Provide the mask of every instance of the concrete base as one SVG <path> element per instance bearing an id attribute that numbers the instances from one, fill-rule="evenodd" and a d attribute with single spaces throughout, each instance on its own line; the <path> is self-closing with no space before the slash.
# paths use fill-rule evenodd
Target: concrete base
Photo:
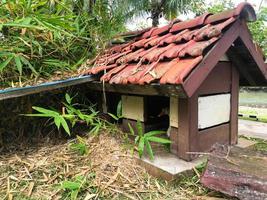
<path id="1" fill-rule="evenodd" d="M 153 161 L 149 159 L 149 157 L 145 155 L 142 159 L 137 160 L 138 164 L 145 168 L 147 172 L 151 175 L 155 177 L 164 179 L 165 180 L 170 181 L 181 178 L 181 177 L 191 175 L 193 174 L 193 169 L 197 166 L 201 164 L 206 161 L 207 157 L 208 156 L 202 156 L 190 162 L 185 161 L 179 158 L 173 154 L 165 151 L 157 151 L 155 157 Z M 256 144 L 256 142 L 248 140 L 244 138 L 240 138 L 238 139 L 238 143 L 236 146 L 243 148 L 248 148 Z"/>
<path id="2" fill-rule="evenodd" d="M 247 148 L 251 147 L 257 143 L 258 142 L 253 141 L 243 138 L 239 138 L 238 140 L 238 144 L 235 146 L 242 148 Z"/>
<path id="3" fill-rule="evenodd" d="M 248 137 L 259 138 L 266 140 L 267 140 L 267 123 L 258 122 L 254 121 L 244 120 L 239 119 L 238 123 L 239 123 L 238 129 L 239 129 L 238 133 L 239 135 L 243 135 Z"/>
<path id="4" fill-rule="evenodd" d="M 142 159 L 138 159 L 138 163 L 145 168 L 148 173 L 155 177 L 165 179 L 163 180 L 171 181 L 178 178 L 183 176 L 192 174 L 193 170 L 193 168 L 199 165 L 205 161 L 206 157 L 205 156 L 201 156 L 201 157 L 190 162 L 185 161 L 179 158 L 173 154 L 167 152 L 164 152 L 160 153 L 156 153 L 154 161 L 150 160 L 146 155 Z"/>

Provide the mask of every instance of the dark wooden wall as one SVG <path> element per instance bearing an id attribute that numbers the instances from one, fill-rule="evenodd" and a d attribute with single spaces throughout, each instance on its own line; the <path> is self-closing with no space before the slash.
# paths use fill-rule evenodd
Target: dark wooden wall
<path id="1" fill-rule="evenodd" d="M 217 142 L 222 143 L 233 144 L 237 144 L 237 130 L 238 108 L 238 96 L 239 80 L 237 71 L 230 62 L 219 62 L 217 65 L 209 75 L 208 77 L 198 89 L 196 93 L 190 98 L 179 98 L 179 104 L 178 108 L 179 116 L 178 129 L 172 129 L 171 138 L 174 142 L 172 146 L 172 152 L 176 154 L 181 158 L 186 160 L 190 160 L 194 158 L 196 154 L 191 152 L 201 152 L 209 150 L 213 144 Z M 221 94 L 223 93 L 231 93 L 231 107 L 230 122 L 202 130 L 198 130 L 198 97 L 205 95 L 212 95 Z"/>

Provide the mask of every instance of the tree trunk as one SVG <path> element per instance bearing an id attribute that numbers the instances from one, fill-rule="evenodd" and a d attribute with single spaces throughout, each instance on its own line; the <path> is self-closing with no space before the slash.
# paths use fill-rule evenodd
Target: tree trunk
<path id="1" fill-rule="evenodd" d="M 201 178 L 201 183 L 205 186 L 209 188 L 226 194 L 232 196 L 245 200 L 256 200 L 267 199 L 267 158 L 266 154 L 261 153 L 250 150 L 234 147 L 230 150 L 222 152 L 216 149 L 217 153 L 210 156 L 204 173 Z"/>
<path id="2" fill-rule="evenodd" d="M 153 27 L 157 27 L 159 24 L 159 16 L 157 15 L 152 15 L 152 25 Z"/>
<path id="3" fill-rule="evenodd" d="M 161 1 L 160 3 L 156 0 L 157 1 L 153 0 L 155 1 L 152 0 L 151 8 L 152 6 L 151 12 L 152 26 L 155 27 L 159 25 L 159 19 L 161 12 Z"/>

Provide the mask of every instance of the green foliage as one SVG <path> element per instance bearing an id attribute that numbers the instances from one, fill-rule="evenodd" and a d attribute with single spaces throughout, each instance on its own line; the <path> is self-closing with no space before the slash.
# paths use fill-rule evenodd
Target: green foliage
<path id="1" fill-rule="evenodd" d="M 57 111 L 54 109 L 48 109 L 40 107 L 34 106 L 33 105 L 33 109 L 40 113 L 29 114 L 25 114 L 25 116 L 34 117 L 43 117 L 53 119 L 52 125 L 53 124 L 56 126 L 58 130 L 62 127 L 68 135 L 71 135 L 70 127 L 74 127 L 75 126 L 77 122 L 85 122 L 87 126 L 89 126 L 92 128 L 90 132 L 91 133 L 98 133 L 102 124 L 100 118 L 99 120 L 97 116 L 98 112 L 95 111 L 92 106 L 89 106 L 89 107 L 85 109 L 75 108 L 82 105 L 72 103 L 73 98 L 68 94 L 65 95 L 65 101 L 67 102 L 62 102 L 64 106 L 61 110 L 63 110 L 61 112 Z"/>
<path id="2" fill-rule="evenodd" d="M 78 196 L 79 193 L 83 190 L 84 190 L 85 185 L 86 181 L 86 177 L 80 176 L 76 176 L 74 180 L 72 181 L 67 181 L 69 180 L 64 181 L 61 183 L 59 188 L 67 192 L 67 198 L 71 199 L 72 200 L 76 200 Z"/>
<path id="3" fill-rule="evenodd" d="M 193 1 L 191 0 L 167 0 L 169 1 L 163 0 L 128 0 L 124 1 L 119 1 L 124 4 L 129 13 L 133 13 L 135 15 L 140 15 L 149 14 L 149 15 L 152 20 L 152 22 L 153 26 L 157 26 L 159 22 L 159 18 L 163 15 L 166 19 L 171 20 L 177 18 L 178 15 L 187 13 L 191 11 L 197 11 L 200 6 L 201 8 L 204 3 L 205 2 L 202 0 Z"/>
<path id="4" fill-rule="evenodd" d="M 112 114 L 113 113 L 108 113 L 114 120 L 118 121 L 123 118 L 122 111 L 122 103 L 121 99 L 118 103 L 116 110 L 116 115 Z"/>
<path id="5" fill-rule="evenodd" d="M 65 118 L 67 117 L 67 116 L 60 113 L 59 112 L 47 109 L 41 107 L 33 106 L 32 108 L 38 112 L 40 113 L 36 114 L 26 114 L 26 116 L 35 117 L 45 117 L 53 119 L 54 123 L 56 126 L 59 131 L 61 125 L 69 136 L 71 134 L 70 131 L 69 127 Z"/>
<path id="6" fill-rule="evenodd" d="M 264 7 L 260 9 L 260 10 L 257 14 L 257 21 L 249 24 L 249 28 L 252 34 L 254 40 L 259 44 L 263 51 L 266 57 L 267 57 L 267 7 Z"/>
<path id="7" fill-rule="evenodd" d="M 213 3 L 207 6 L 209 7 L 206 8 L 208 12 L 213 13 L 217 13 L 221 12 L 225 10 L 234 8 L 234 2 L 233 4 L 232 0 L 223 0 L 225 1 L 220 0 L 220 1 L 215 2 L 217 3 Z"/>
<path id="8" fill-rule="evenodd" d="M 77 140 L 74 142 L 70 144 L 70 149 L 77 152 L 81 155 L 84 155 L 88 153 L 88 148 L 85 141 L 82 137 L 78 136 L 77 135 Z"/>
<path id="9" fill-rule="evenodd" d="M 116 34 L 124 29 L 124 24 L 125 20 L 119 6 L 112 5 L 112 1 L 104 0 L 95 0 L 89 9 L 82 5 L 80 0 L 75 1 L 71 0 L 58 1 L 46 0 L 8 0 L 10 1 L 2 0 L 0 6 L 0 51 L 0 77 L 5 85 L 10 84 L 11 81 L 34 79 L 41 77 L 49 78 L 55 72 L 59 71 L 63 72 L 76 70 L 86 58 L 94 56 L 96 52 L 103 48 L 110 39 Z"/>
<path id="10" fill-rule="evenodd" d="M 137 121 L 136 127 L 138 135 L 137 135 L 135 139 L 135 143 L 138 147 L 138 152 L 140 159 L 143 155 L 145 150 L 146 150 L 150 158 L 151 159 L 153 160 L 154 159 L 154 155 L 152 147 L 150 143 L 151 142 L 153 142 L 161 144 L 170 144 L 171 142 L 170 140 L 158 137 L 156 135 L 164 134 L 166 132 L 164 131 L 158 131 L 156 130 L 145 133 L 144 133 L 141 122 L 139 121 Z M 130 124 L 128 124 L 130 131 L 132 135 L 135 135 L 134 130 Z"/>

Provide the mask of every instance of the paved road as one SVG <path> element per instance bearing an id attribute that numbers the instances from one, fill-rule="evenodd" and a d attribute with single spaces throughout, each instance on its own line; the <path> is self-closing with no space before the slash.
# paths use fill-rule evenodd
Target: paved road
<path id="1" fill-rule="evenodd" d="M 244 120 L 239 119 L 239 135 L 243 135 L 251 137 L 260 138 L 267 140 L 267 123 L 258 122 L 254 121 Z"/>

